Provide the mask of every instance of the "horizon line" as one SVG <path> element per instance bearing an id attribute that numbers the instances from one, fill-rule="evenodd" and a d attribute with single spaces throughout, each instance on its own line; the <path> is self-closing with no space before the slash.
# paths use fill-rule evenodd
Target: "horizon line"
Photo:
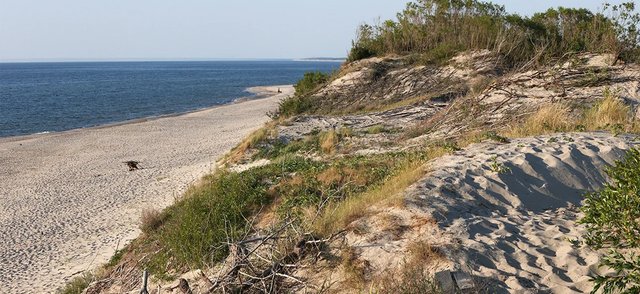
<path id="1" fill-rule="evenodd" d="M 267 58 L 269 57 L 261 58 L 182 58 L 176 57 L 174 58 L 38 58 L 16 59 L 0 59 L 0 63 L 46 63 L 79 62 L 145 62 L 178 61 L 312 61 L 316 60 L 329 61 L 342 61 L 346 60 L 346 57 L 319 57 L 289 58 Z"/>

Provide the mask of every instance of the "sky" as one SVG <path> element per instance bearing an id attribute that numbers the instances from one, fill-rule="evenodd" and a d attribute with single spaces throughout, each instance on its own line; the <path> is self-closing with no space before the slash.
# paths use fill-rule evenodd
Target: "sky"
<path id="1" fill-rule="evenodd" d="M 324 0 L 320 1 L 292 0 L 111 0 L 0 0 L 0 61 L 79 60 L 117 60 L 140 59 L 150 60 L 298 58 L 311 57 L 346 57 L 358 25 L 364 22 L 372 22 L 378 19 L 393 19 L 405 6 L 406 0 Z M 601 6 L 602 0 L 519 0 L 513 1 L 497 0 L 493 3 L 504 4 L 509 11 L 528 15 L 554 6 L 583 7 L 598 10 Z"/>

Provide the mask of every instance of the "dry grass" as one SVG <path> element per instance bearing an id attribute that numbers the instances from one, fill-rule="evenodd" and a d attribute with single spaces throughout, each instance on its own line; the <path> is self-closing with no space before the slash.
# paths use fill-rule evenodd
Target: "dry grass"
<path id="1" fill-rule="evenodd" d="M 378 204 L 384 201 L 394 205 L 401 203 L 402 199 L 402 192 L 408 187 L 420 179 L 425 174 L 424 161 L 414 161 L 403 168 L 393 176 L 380 186 L 371 189 L 358 196 L 352 197 L 340 202 L 330 204 L 312 225 L 314 231 L 322 235 L 328 235 L 346 227 L 355 220 L 367 214 L 367 210 L 373 205 Z"/>
<path id="2" fill-rule="evenodd" d="M 164 222 L 166 218 L 165 214 L 156 209 L 144 209 L 141 214 L 140 225 L 139 227 L 142 232 L 146 233 L 150 233 L 156 231 Z"/>
<path id="3" fill-rule="evenodd" d="M 96 280 L 96 278 L 91 272 L 86 272 L 81 275 L 75 277 L 66 283 L 64 287 L 57 290 L 57 294 L 78 294 L 82 293 L 88 287 L 90 283 Z"/>
<path id="4" fill-rule="evenodd" d="M 407 249 L 409 253 L 409 263 L 436 263 L 442 261 L 446 259 L 443 253 L 431 244 L 425 241 L 417 241 L 408 245 Z"/>
<path id="5" fill-rule="evenodd" d="M 229 162 L 233 163 L 237 162 L 242 159 L 245 154 L 247 150 L 255 146 L 259 143 L 262 142 L 268 138 L 272 138 L 277 136 L 277 131 L 276 126 L 277 122 L 275 120 L 263 127 L 255 131 L 248 136 L 238 145 L 231 150 L 225 158 L 224 162 Z"/>
<path id="6" fill-rule="evenodd" d="M 622 100 L 616 97 L 609 91 L 605 91 L 605 98 L 597 103 L 590 109 L 585 112 L 583 123 L 587 130 L 595 130 L 612 127 L 618 125 L 625 126 L 631 123 L 630 115 L 631 113 L 630 107 L 624 104 Z"/>
<path id="7" fill-rule="evenodd" d="M 348 183 L 356 185 L 366 185 L 367 183 L 366 170 L 359 169 L 355 169 L 350 167 L 330 167 L 316 176 L 316 179 L 325 186 L 340 185 L 340 186 L 344 185 Z"/>
<path id="8" fill-rule="evenodd" d="M 551 103 L 541 107 L 523 122 L 512 126 L 504 133 L 508 137 L 523 137 L 539 135 L 556 132 L 561 132 L 575 129 L 577 122 L 572 116 L 570 107 L 564 104 L 558 103 Z"/>
<path id="9" fill-rule="evenodd" d="M 326 154 L 331 154 L 335 153 L 336 147 L 339 142 L 339 136 L 337 132 L 332 130 L 333 131 L 322 132 L 319 136 L 319 143 L 321 151 Z"/>
<path id="10" fill-rule="evenodd" d="M 397 271 L 390 272 L 386 272 L 373 284 L 371 293 L 398 293 L 415 294 L 421 293 L 429 294 L 442 293 L 437 284 L 427 269 L 432 266 L 446 260 L 445 256 L 435 247 L 427 242 L 421 241 L 417 241 L 408 245 L 407 252 L 407 258 Z"/>
<path id="11" fill-rule="evenodd" d="M 362 289 L 366 283 L 366 279 L 367 273 L 369 269 L 369 262 L 365 260 L 359 259 L 356 250 L 352 247 L 348 247 L 343 249 L 341 253 L 342 268 L 344 273 L 345 279 L 345 284 L 343 285 L 351 289 Z"/>
<path id="12" fill-rule="evenodd" d="M 637 124 L 631 116 L 631 111 L 630 107 L 608 90 L 604 94 L 604 98 L 585 111 L 581 117 L 572 114 L 572 110 L 570 106 L 557 103 L 548 104 L 541 107 L 523 122 L 512 125 L 504 134 L 508 137 L 514 138 L 577 130 L 592 131 L 608 129 L 615 132 L 624 131 L 633 132 L 637 131 Z"/>

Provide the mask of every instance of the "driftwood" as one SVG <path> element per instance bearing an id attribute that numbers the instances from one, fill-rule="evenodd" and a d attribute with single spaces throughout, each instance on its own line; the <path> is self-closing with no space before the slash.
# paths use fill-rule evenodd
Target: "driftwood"
<path id="1" fill-rule="evenodd" d="M 220 274 L 212 281 L 203 274 L 203 278 L 210 286 L 207 293 L 276 293 L 293 284 L 299 286 L 306 287 L 304 280 L 293 275 L 294 270 L 300 266 L 300 261 L 312 253 L 320 252 L 321 246 L 330 242 L 338 233 L 324 239 L 319 239 L 309 234 L 303 234 L 293 243 L 291 237 L 286 236 L 285 231 L 292 223 L 289 222 L 277 229 L 271 234 L 228 244 L 230 253 L 226 263 L 226 271 Z M 283 248 L 277 244 L 294 244 L 283 247 L 290 248 L 285 252 L 279 252 L 277 248 Z"/>

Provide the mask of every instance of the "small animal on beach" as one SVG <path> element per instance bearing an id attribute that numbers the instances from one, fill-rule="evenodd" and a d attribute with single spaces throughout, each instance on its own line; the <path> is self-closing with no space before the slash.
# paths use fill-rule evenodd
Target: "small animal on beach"
<path id="1" fill-rule="evenodd" d="M 131 171 L 137 170 L 141 168 L 138 161 L 126 161 L 124 162 L 128 167 L 130 172 Z"/>

